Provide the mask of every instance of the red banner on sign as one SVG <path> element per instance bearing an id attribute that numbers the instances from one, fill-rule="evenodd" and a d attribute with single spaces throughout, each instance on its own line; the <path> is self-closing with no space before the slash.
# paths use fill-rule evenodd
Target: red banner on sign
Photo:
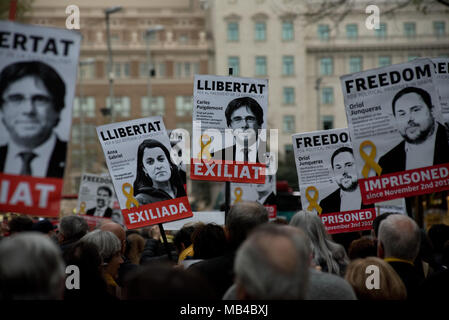
<path id="1" fill-rule="evenodd" d="M 151 225 L 173 221 L 191 217 L 193 216 L 187 197 L 182 197 L 169 200 L 156 202 L 151 204 L 144 205 L 137 207 L 133 207 L 129 209 L 123 209 L 122 212 L 127 229 L 133 229 Z"/>
<path id="2" fill-rule="evenodd" d="M 241 183 L 254 183 L 261 184 L 265 183 L 265 170 L 266 164 L 256 163 L 240 162 L 216 160 L 207 160 L 191 159 L 190 174 L 190 178 L 193 180 L 226 181 Z"/>
<path id="3" fill-rule="evenodd" d="M 332 234 L 368 230 L 372 228 L 372 223 L 375 218 L 377 214 L 375 208 L 370 208 L 361 210 L 340 212 L 325 214 L 321 214 L 320 217 L 322 221 L 325 226 L 328 233 Z"/>
<path id="4" fill-rule="evenodd" d="M 269 216 L 269 219 L 275 219 L 277 216 L 277 206 L 275 205 L 266 205 L 264 206 L 268 212 Z"/>
<path id="5" fill-rule="evenodd" d="M 449 163 L 432 166 L 416 169 L 398 172 L 359 180 L 359 184 L 363 203 L 367 204 L 399 198 L 401 198 L 442 191 L 449 190 Z"/>
<path id="6" fill-rule="evenodd" d="M 43 178 L 30 176 L 12 175 L 0 173 L 0 211 L 20 213 L 46 217 L 58 217 L 60 213 L 60 202 L 62 193 L 63 179 L 55 178 Z"/>

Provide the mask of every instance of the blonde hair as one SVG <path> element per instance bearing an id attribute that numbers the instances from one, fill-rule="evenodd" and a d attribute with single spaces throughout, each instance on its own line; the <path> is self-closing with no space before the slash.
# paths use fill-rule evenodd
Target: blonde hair
<path id="1" fill-rule="evenodd" d="M 359 300 L 405 300 L 407 296 L 406 288 L 400 277 L 390 265 L 383 260 L 376 257 L 369 257 L 362 259 L 357 259 L 351 262 L 348 266 L 345 274 L 345 278 L 352 286 Z M 365 272 L 370 264 L 379 267 L 379 288 L 368 289 L 366 283 L 370 273 Z"/>

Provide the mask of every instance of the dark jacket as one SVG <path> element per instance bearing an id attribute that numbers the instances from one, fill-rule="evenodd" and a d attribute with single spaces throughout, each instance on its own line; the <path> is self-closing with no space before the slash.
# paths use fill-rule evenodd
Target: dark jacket
<path id="1" fill-rule="evenodd" d="M 407 292 L 407 299 L 412 300 L 416 299 L 418 292 L 419 286 L 424 279 L 422 275 L 420 275 L 414 266 L 410 264 L 405 262 L 395 261 L 391 261 L 387 263 L 389 263 L 393 268 L 399 276 L 403 282 L 406 288 Z"/>
<path id="2" fill-rule="evenodd" d="M 65 164 L 66 159 L 67 143 L 62 141 L 57 138 L 56 143 L 51 155 L 46 175 L 46 177 L 58 178 L 62 178 L 64 174 Z M 8 145 L 3 145 L 5 146 L 0 146 L 0 172 L 3 172 L 6 160 L 8 149 Z"/>
<path id="3" fill-rule="evenodd" d="M 382 169 L 382 174 L 388 174 L 407 170 L 406 169 L 406 162 L 405 141 L 403 141 L 388 152 L 379 159 L 379 164 Z M 443 164 L 449 162 L 449 146 L 448 139 L 445 127 L 440 124 L 437 124 L 437 129 L 434 152 L 433 159 L 433 165 Z"/>
<path id="4" fill-rule="evenodd" d="M 142 205 L 149 204 L 161 201 L 174 199 L 169 195 L 169 194 L 164 191 L 160 189 L 157 189 L 153 187 L 141 187 L 136 193 L 135 199 L 140 203 L 138 204 Z M 176 191 L 176 196 L 175 198 L 187 196 L 183 187 L 179 187 Z"/>
<path id="5" fill-rule="evenodd" d="M 337 189 L 337 190 L 332 193 L 322 200 L 321 200 L 319 204 L 322 209 L 322 214 L 340 212 L 341 199 L 340 192 L 340 188 Z M 374 208 L 374 204 L 365 205 L 361 203 L 360 209 Z"/>
<path id="6" fill-rule="evenodd" d="M 102 217 L 109 218 L 111 217 L 113 212 L 111 208 L 109 206 L 105 211 L 104 216 Z M 87 210 L 86 215 L 94 216 L 93 215 L 95 214 L 96 208 L 95 206 L 94 208 L 92 208 Z"/>

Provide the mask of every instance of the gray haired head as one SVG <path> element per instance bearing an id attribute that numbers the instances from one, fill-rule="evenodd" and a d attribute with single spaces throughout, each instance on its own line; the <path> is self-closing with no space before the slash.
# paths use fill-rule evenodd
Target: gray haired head
<path id="1" fill-rule="evenodd" d="M 344 274 L 343 273 L 342 267 L 344 267 L 349 263 L 349 259 L 346 254 L 343 247 L 332 241 L 323 224 L 319 216 L 313 212 L 302 210 L 294 215 L 290 221 L 290 225 L 300 228 L 305 232 L 311 241 L 313 253 L 313 258 L 316 265 L 322 265 L 324 264 L 328 272 L 340 275 Z"/>
<path id="2" fill-rule="evenodd" d="M 76 215 L 72 215 L 68 216 L 65 216 L 61 219 L 59 227 L 59 231 L 63 236 L 65 240 L 77 240 L 83 237 L 88 231 L 88 225 L 86 221 L 83 217 Z"/>
<path id="3" fill-rule="evenodd" d="M 65 273 L 65 265 L 60 250 L 55 243 L 46 236 L 40 233 L 34 232 L 23 232 L 11 236 L 0 241 L 0 300 L 51 300 L 62 299 Z"/>
<path id="4" fill-rule="evenodd" d="M 115 255 L 121 251 L 121 244 L 119 239 L 112 232 L 108 231 L 103 231 L 98 229 L 89 233 L 82 237 L 80 241 L 83 242 L 90 243 L 94 244 L 97 248 L 103 260 L 103 262 L 108 263 Z"/>
<path id="5" fill-rule="evenodd" d="M 287 230 L 288 226 L 280 226 L 272 224 L 267 224 L 256 228 L 238 250 L 236 256 L 234 267 L 237 286 L 243 287 L 245 291 L 250 299 L 270 299 L 274 300 L 285 299 L 304 299 L 306 294 L 308 284 L 309 272 L 309 248 L 307 243 L 305 234 L 298 229 L 298 232 L 291 232 Z"/>
<path id="6" fill-rule="evenodd" d="M 380 242 L 384 251 L 384 258 L 391 257 L 412 261 L 415 260 L 419 252 L 421 236 L 419 227 L 414 220 L 407 216 L 399 214 L 395 214 L 389 216 L 381 222 L 379 229 L 378 241 Z"/>

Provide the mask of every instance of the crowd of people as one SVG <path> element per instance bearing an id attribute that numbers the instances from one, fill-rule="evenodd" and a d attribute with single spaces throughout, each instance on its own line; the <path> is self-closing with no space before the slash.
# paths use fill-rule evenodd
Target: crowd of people
<path id="1" fill-rule="evenodd" d="M 372 230 L 343 234 L 337 237 L 328 234 L 320 218 L 314 213 L 303 210 L 296 213 L 288 223 L 282 220 L 269 221 L 268 214 L 264 206 L 256 202 L 241 201 L 230 208 L 223 227 L 215 224 L 193 223 L 185 224 L 167 245 L 161 239 L 161 231 L 157 225 L 134 230 L 125 230 L 121 225 L 109 220 L 91 230 L 83 217 L 78 215 L 63 216 L 56 229 L 47 219 L 35 223 L 26 215 L 17 216 L 9 221 L 9 235 L 0 239 L 0 300 L 33 300 L 40 299 L 61 300 L 133 300 L 137 299 L 204 300 L 394 300 L 441 299 L 449 295 L 449 226 L 442 224 L 433 225 L 427 232 L 417 226 L 415 221 L 406 215 L 390 213 L 381 214 L 374 221 Z M 68 266 L 77 266 L 80 276 L 77 282 L 67 271 Z"/>

